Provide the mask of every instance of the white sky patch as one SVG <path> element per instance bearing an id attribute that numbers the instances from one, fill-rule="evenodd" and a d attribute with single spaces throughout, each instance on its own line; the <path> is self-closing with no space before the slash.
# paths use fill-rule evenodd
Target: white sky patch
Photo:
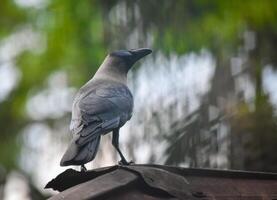
<path id="1" fill-rule="evenodd" d="M 69 167 L 60 167 L 59 164 L 61 158 L 66 148 L 67 144 L 63 142 L 68 134 L 68 127 L 62 127 L 56 130 L 50 128 L 47 124 L 43 123 L 32 123 L 26 127 L 23 131 L 21 135 L 24 147 L 21 152 L 20 160 L 20 164 L 23 170 L 29 174 L 32 174 L 32 178 L 36 186 L 43 192 L 47 193 L 48 191 L 42 189 L 49 181 L 63 171 Z"/>
<path id="2" fill-rule="evenodd" d="M 31 197 L 29 196 L 30 192 L 28 181 L 25 177 L 25 176 L 17 172 L 14 171 L 10 173 L 7 178 L 7 183 L 5 184 L 4 191 L 4 195 L 3 200 L 31 200 Z"/>
<path id="3" fill-rule="evenodd" d="M 33 29 L 28 26 L 27 26 L 20 29 L 16 32 L 12 34 L 8 37 L 0 41 L 0 61 L 2 62 L 11 60 L 17 56 L 21 53 L 26 50 L 30 50 L 37 53 L 44 51 L 45 47 L 45 38 L 43 38 L 41 34 L 32 30 Z"/>
<path id="4" fill-rule="evenodd" d="M 14 1 L 18 6 L 26 8 L 30 8 L 32 7 L 38 9 L 42 8 L 46 6 L 48 2 L 48 0 L 14 0 Z"/>
<path id="5" fill-rule="evenodd" d="M 149 145 L 147 143 L 143 143 L 141 144 L 137 147 L 135 152 L 136 162 L 139 163 L 147 163 L 149 161 L 151 153 L 151 149 Z"/>
<path id="6" fill-rule="evenodd" d="M 263 71 L 262 77 L 263 83 L 263 87 L 265 91 L 269 93 L 271 103 L 276 107 L 277 105 L 277 71 L 272 69 L 274 68 L 273 67 L 268 65 L 267 67 L 266 65 Z"/>
<path id="7" fill-rule="evenodd" d="M 210 85 L 209 81 L 214 72 L 215 66 L 215 62 L 211 55 L 208 51 L 202 50 L 200 54 L 192 53 L 179 56 L 173 54 L 168 58 L 159 52 L 154 60 L 150 59 L 146 60 L 138 71 L 134 79 L 133 83 L 136 109 L 140 110 L 142 107 L 153 105 L 155 105 L 163 99 L 167 105 L 177 99 L 180 100 L 181 97 L 187 97 L 190 103 L 190 111 L 195 110 L 199 105 L 200 95 L 204 93 L 209 89 Z"/>
<path id="8" fill-rule="evenodd" d="M 63 71 L 59 71 L 54 73 L 49 77 L 48 82 L 48 87 L 42 90 L 28 99 L 26 108 L 28 114 L 32 119 L 37 120 L 41 120 L 49 118 L 53 119 L 62 117 L 65 113 L 71 112 L 73 97 L 75 93 L 75 89 L 67 86 L 67 74 Z"/>
<path id="9" fill-rule="evenodd" d="M 0 63 L 0 102 L 6 99 L 10 93 L 16 86 L 20 79 L 21 74 L 19 70 L 10 62 L 6 62 L 1 65 Z"/>
<path id="10" fill-rule="evenodd" d="M 252 82 L 251 77 L 249 74 L 244 73 L 239 76 L 237 76 L 234 78 L 235 84 L 235 90 L 238 92 L 243 92 L 244 97 L 245 101 L 249 103 L 253 102 L 253 98 L 255 97 L 255 88 L 253 84 L 253 80 Z"/>
<path id="11" fill-rule="evenodd" d="M 27 26 L 22 28 L 16 32 L 5 38 L 0 41 L 0 102 L 7 98 L 11 91 L 16 87 L 19 82 L 21 73 L 17 67 L 13 64 L 13 60 L 21 53 L 26 50 L 31 50 L 37 52 L 43 51 L 43 39 L 40 34 L 37 33 Z"/>

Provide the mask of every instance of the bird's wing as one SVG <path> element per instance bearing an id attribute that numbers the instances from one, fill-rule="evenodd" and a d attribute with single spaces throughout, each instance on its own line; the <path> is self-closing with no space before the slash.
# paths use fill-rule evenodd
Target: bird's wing
<path id="1" fill-rule="evenodd" d="M 115 85 L 109 85 L 109 84 L 99 87 L 93 88 L 88 92 L 85 95 L 77 97 L 75 103 L 74 101 L 71 128 L 73 132 L 80 135 L 80 139 L 78 141 L 79 144 L 84 144 L 100 134 L 106 133 L 118 127 L 119 127 L 120 123 L 125 122 L 130 119 L 132 111 L 133 105 L 133 98 L 127 86 L 119 84 Z"/>

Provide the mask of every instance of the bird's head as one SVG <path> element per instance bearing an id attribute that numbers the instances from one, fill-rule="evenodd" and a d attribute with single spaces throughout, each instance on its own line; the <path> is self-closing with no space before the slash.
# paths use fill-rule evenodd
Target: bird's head
<path id="1" fill-rule="evenodd" d="M 110 59 L 111 59 L 115 62 L 117 67 L 122 67 L 123 69 L 128 71 L 134 64 L 136 62 L 139 60 L 152 52 L 152 50 L 148 48 L 142 48 L 138 49 L 126 50 L 121 50 L 115 51 L 109 54 Z"/>

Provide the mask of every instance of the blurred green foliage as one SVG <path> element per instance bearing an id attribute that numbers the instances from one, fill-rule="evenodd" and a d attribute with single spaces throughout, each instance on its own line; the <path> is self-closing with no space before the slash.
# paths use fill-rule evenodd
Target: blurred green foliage
<path id="1" fill-rule="evenodd" d="M 239 43 L 239 36 L 244 30 L 249 29 L 257 31 L 264 31 L 270 28 L 271 31 L 276 31 L 276 25 L 275 20 L 277 16 L 277 3 L 271 0 L 259 1 L 247 0 L 242 3 L 238 0 L 226 1 L 211 1 L 207 0 L 185 1 L 175 1 L 174 3 L 155 0 L 144 4 L 142 2 L 138 5 L 142 5 L 140 8 L 143 18 L 146 18 L 145 23 L 147 28 L 154 30 L 155 42 L 155 46 L 169 52 L 175 51 L 173 52 L 183 53 L 205 47 L 212 49 L 219 55 L 221 51 L 234 50 Z M 153 12 L 153 10 L 157 9 L 157 5 L 159 12 Z"/>

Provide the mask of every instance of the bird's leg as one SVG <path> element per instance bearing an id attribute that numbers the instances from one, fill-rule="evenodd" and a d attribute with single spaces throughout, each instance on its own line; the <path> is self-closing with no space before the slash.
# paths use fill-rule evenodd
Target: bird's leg
<path id="1" fill-rule="evenodd" d="M 119 129 L 115 129 L 113 132 L 112 141 L 112 143 L 115 148 L 118 152 L 121 158 L 121 162 L 120 160 L 119 164 L 128 165 L 131 163 L 127 162 L 127 161 L 123 155 L 120 149 L 119 148 Z"/>
<path id="2" fill-rule="evenodd" d="M 87 170 L 84 164 L 82 164 L 81 167 L 81 172 L 86 172 Z"/>

